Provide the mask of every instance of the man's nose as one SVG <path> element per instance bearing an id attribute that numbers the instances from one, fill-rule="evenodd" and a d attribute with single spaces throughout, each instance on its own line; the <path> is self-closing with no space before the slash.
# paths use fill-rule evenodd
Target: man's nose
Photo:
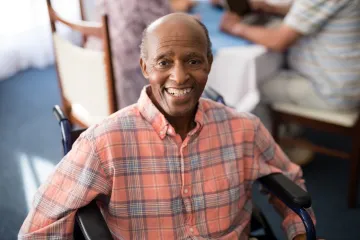
<path id="1" fill-rule="evenodd" d="M 190 77 L 188 71 L 187 71 L 185 66 L 181 63 L 176 63 L 173 68 L 172 71 L 171 76 L 171 80 L 175 81 L 176 82 L 180 85 L 186 83 L 189 79 Z"/>

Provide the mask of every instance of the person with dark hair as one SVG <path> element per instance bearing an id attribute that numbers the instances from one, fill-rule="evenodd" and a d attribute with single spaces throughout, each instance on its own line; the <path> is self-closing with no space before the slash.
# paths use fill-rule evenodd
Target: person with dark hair
<path id="1" fill-rule="evenodd" d="M 71 239 L 76 211 L 96 199 L 114 239 L 216 239 L 223 240 L 248 239 L 249 235 L 252 204 L 252 186 L 257 179 L 268 174 L 282 172 L 301 187 L 305 188 L 300 167 L 290 162 L 257 117 L 247 113 L 238 113 L 222 104 L 206 99 L 200 98 L 207 82 L 213 59 L 210 40 L 205 27 L 195 17 L 182 13 L 173 13 L 157 20 L 148 26 L 143 34 L 140 63 L 142 73 L 150 84 L 144 87 L 137 103 L 118 111 L 100 123 L 87 129 L 74 144 L 73 148 L 58 165 L 54 173 L 40 188 L 36 194 L 34 204 L 19 233 L 19 239 Z M 305 229 L 300 218 L 274 196 L 270 196 L 270 201 L 282 215 L 284 229 L 289 239 L 305 239 Z M 313 216 L 312 208 L 309 213 Z"/>

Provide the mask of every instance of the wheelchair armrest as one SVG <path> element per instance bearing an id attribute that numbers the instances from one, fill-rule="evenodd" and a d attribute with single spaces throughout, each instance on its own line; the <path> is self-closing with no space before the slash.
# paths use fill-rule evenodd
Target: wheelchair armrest
<path id="1" fill-rule="evenodd" d="M 76 218 L 77 221 L 83 234 L 87 240 L 94 240 L 98 239 L 111 240 L 113 239 L 109 229 L 101 213 L 99 208 L 96 203 L 96 201 L 93 201 L 89 204 L 81 208 L 77 211 Z"/>
<path id="2" fill-rule="evenodd" d="M 258 181 L 273 194 L 283 201 L 286 205 L 290 207 L 301 208 L 307 208 L 311 207 L 311 198 L 309 194 L 304 190 L 284 175 L 280 173 L 275 173 L 260 178 Z"/>

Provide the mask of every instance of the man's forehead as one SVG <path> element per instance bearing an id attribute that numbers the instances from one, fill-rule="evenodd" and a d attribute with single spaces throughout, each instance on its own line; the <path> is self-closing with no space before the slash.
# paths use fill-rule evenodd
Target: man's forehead
<path id="1" fill-rule="evenodd" d="M 174 24 L 173 26 L 169 25 L 160 25 L 152 31 L 148 32 L 148 37 L 155 39 L 159 41 L 168 40 L 177 40 L 181 39 L 188 40 L 205 40 L 205 35 L 203 29 L 199 26 L 193 26 L 186 24 Z"/>
<path id="2" fill-rule="evenodd" d="M 176 45 L 181 45 L 191 47 L 191 46 L 206 45 L 206 37 L 201 27 L 196 28 L 180 24 L 182 25 L 171 26 L 173 27 L 166 26 L 162 27 L 160 26 L 149 33 L 148 34 L 148 39 L 149 47 L 153 47 L 157 48 L 161 46 Z"/>
<path id="3" fill-rule="evenodd" d="M 206 44 L 202 38 L 197 36 L 192 36 L 178 35 L 174 36 L 170 35 L 160 36 L 154 35 L 148 42 L 148 49 L 152 54 L 150 55 L 168 55 L 166 56 L 176 55 L 174 51 L 177 48 L 176 52 L 182 55 L 191 55 L 193 54 L 202 55 L 207 53 Z"/>
<path id="4" fill-rule="evenodd" d="M 201 35 L 197 34 L 196 35 L 192 34 L 174 34 L 174 35 L 167 33 L 163 34 L 155 34 L 151 35 L 149 39 L 154 43 L 163 45 L 172 44 L 191 45 L 195 45 L 199 44 L 203 45 L 205 40 Z"/>

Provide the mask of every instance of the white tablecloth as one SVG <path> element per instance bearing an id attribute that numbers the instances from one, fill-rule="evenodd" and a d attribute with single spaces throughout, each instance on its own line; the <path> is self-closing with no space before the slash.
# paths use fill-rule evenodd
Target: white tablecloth
<path id="1" fill-rule="evenodd" d="M 224 48 L 219 49 L 216 53 L 208 81 L 208 86 L 212 88 L 222 95 L 227 105 L 234 108 L 238 111 L 244 112 L 251 112 L 260 101 L 260 96 L 258 88 L 258 84 L 275 74 L 279 71 L 283 63 L 283 58 L 282 54 L 273 52 L 266 49 L 265 47 L 257 45 L 247 45 L 249 46 L 244 46 Z"/>

